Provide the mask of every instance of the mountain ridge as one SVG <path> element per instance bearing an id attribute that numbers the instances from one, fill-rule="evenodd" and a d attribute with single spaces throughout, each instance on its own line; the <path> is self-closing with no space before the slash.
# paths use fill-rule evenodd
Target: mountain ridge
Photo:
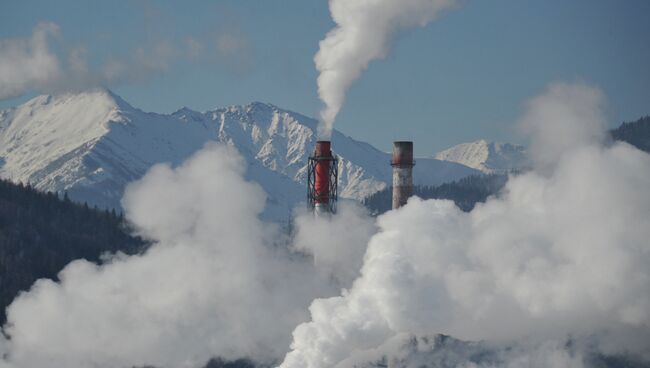
<path id="1" fill-rule="evenodd" d="M 505 173 L 509 171 L 523 169 L 529 165 L 528 159 L 526 156 L 526 147 L 514 144 L 488 141 L 484 139 L 481 139 L 476 141 L 458 144 L 447 149 L 437 153 L 433 157 L 439 160 L 454 162 L 473 168 L 487 174 L 494 174 Z"/>
<path id="2" fill-rule="evenodd" d="M 30 183 L 41 191 L 68 191 L 72 199 L 109 208 L 119 208 L 121 195 L 127 183 L 139 178 L 154 164 L 166 161 L 177 166 L 209 141 L 216 141 L 236 147 L 248 163 L 247 177 L 260 183 L 269 196 L 269 218 L 287 217 L 293 206 L 305 199 L 306 162 L 316 139 L 317 121 L 304 115 L 283 109 L 270 103 L 254 102 L 244 105 L 232 105 L 202 112 L 183 107 L 170 114 L 146 112 L 134 107 L 113 92 L 101 88 L 85 92 L 38 96 L 24 104 L 0 112 L 0 176 L 17 182 Z M 364 142 L 353 139 L 336 130 L 332 134 L 333 149 L 339 158 L 339 192 L 341 197 L 359 200 L 387 186 L 391 179 L 389 155 Z M 457 164 L 431 159 L 419 159 L 415 171 L 415 182 L 431 185 L 474 174 L 476 170 Z"/>

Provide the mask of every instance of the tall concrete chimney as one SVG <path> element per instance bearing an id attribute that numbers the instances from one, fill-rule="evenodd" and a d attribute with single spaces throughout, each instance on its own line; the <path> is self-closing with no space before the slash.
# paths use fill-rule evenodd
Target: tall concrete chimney
<path id="1" fill-rule="evenodd" d="M 313 155 L 309 157 L 308 166 L 308 200 L 310 205 L 316 214 L 334 213 L 336 209 L 338 174 L 338 161 L 332 153 L 330 141 L 317 141 Z"/>
<path id="2" fill-rule="evenodd" d="M 413 157 L 413 142 L 409 141 L 397 141 L 393 143 L 393 148 L 391 164 L 393 168 L 393 185 L 392 208 L 395 209 L 404 205 L 413 193 L 413 188 L 412 169 L 415 164 Z"/>

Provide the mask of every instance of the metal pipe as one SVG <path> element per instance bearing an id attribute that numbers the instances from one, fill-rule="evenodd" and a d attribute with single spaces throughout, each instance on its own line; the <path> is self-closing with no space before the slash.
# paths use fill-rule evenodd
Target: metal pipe
<path id="1" fill-rule="evenodd" d="M 413 193 L 413 188 L 412 169 L 415 164 L 413 157 L 413 142 L 409 141 L 397 141 L 393 143 L 393 150 L 392 154 L 391 165 L 393 168 L 393 185 L 392 208 L 396 209 L 406 204 L 407 200 Z"/>

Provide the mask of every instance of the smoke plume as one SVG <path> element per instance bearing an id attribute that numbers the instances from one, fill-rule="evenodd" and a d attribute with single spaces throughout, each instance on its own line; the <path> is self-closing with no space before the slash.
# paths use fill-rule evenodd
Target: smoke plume
<path id="1" fill-rule="evenodd" d="M 405 28 L 426 25 L 443 11 L 457 5 L 457 0 L 329 0 L 329 6 L 332 18 L 336 25 L 320 43 L 320 48 L 315 57 L 316 67 L 320 74 L 317 81 L 319 96 L 326 106 L 321 112 L 321 123 L 319 127 L 319 136 L 326 138 L 330 136 L 334 121 L 344 102 L 347 90 L 366 68 L 371 61 L 385 57 L 389 51 L 391 43 L 397 32 Z"/>
<path id="2" fill-rule="evenodd" d="M 292 244 L 293 249 L 311 256 L 316 267 L 330 274 L 333 280 L 342 287 L 349 287 L 359 275 L 367 243 L 370 238 L 376 231 L 374 223 L 365 210 L 350 201 L 341 201 L 336 215 L 329 218 L 317 217 L 304 213 L 296 217 L 295 221 L 297 229 Z"/>
<path id="3" fill-rule="evenodd" d="M 531 134 L 537 165 L 532 171 L 510 178 L 503 193 L 465 214 L 450 201 L 411 199 L 407 205 L 373 220 L 352 204 L 342 203 L 336 217 L 315 219 L 307 214 L 297 215 L 293 237 L 259 218 L 266 199 L 259 185 L 243 180 L 245 162 L 232 148 L 211 144 L 175 169 L 166 164 L 155 165 L 143 178 L 128 187 L 123 202 L 127 216 L 139 234 L 154 242 L 141 256 L 112 255 L 103 266 L 77 259 L 59 273 L 60 282 L 39 280 L 10 305 L 0 341 L 0 368 L 67 367 L 200 367 L 215 355 L 229 360 L 246 356 L 263 363 L 281 362 L 281 368 L 362 367 L 577 367 L 590 366 L 599 355 L 623 355 L 650 362 L 650 195 L 650 156 L 625 143 L 603 144 L 604 96 L 596 87 L 580 84 L 555 83 L 529 103 L 520 125 Z"/>
<path id="4" fill-rule="evenodd" d="M 538 170 L 561 161 L 562 156 L 575 148 L 602 141 L 605 137 L 606 118 L 604 113 L 605 105 L 605 97 L 601 90 L 584 84 L 570 84 L 558 82 L 550 84 L 544 94 L 531 99 L 527 104 L 527 112 L 518 125 L 520 131 L 531 137 L 530 153 Z"/>
<path id="5" fill-rule="evenodd" d="M 314 266 L 310 255 L 289 250 L 287 235 L 275 225 L 263 223 L 258 217 L 265 203 L 265 195 L 259 186 L 243 179 L 245 163 L 234 149 L 214 144 L 207 147 L 176 169 L 164 164 L 156 165 L 140 180 L 127 188 L 123 203 L 128 217 L 141 235 L 155 242 L 144 254 L 132 256 L 114 255 L 106 265 L 98 265 L 82 260 L 73 261 L 59 274 L 60 282 L 43 279 L 36 282 L 29 292 L 22 293 L 8 308 L 8 322 L 3 331 L 10 340 L 0 343 L 0 352 L 7 358 L 0 363 L 19 368 L 44 367 L 131 367 L 136 366 L 177 367 L 200 367 L 215 355 L 227 359 L 246 357 L 262 362 L 271 362 L 283 356 L 291 339 L 291 329 L 308 318 L 307 307 L 314 297 L 336 295 L 339 286 L 350 287 L 350 282 L 332 283 L 332 271 L 346 275 L 356 271 L 334 265 L 331 257 L 321 257 L 323 244 L 311 241 L 307 233 L 313 229 L 325 234 L 340 247 L 364 247 L 369 237 L 350 237 L 344 224 L 337 220 L 315 224 L 299 217 L 296 221 L 298 243 L 292 247 L 308 249 L 324 267 Z M 345 218 L 354 218 L 354 224 L 367 228 L 373 222 L 352 206 L 343 205 L 342 211 Z M 355 258 L 365 250 L 354 251 Z"/>
<path id="6" fill-rule="evenodd" d="M 359 279 L 339 297 L 315 300 L 310 307 L 312 321 L 298 326 L 293 333 L 292 351 L 285 357 L 282 368 L 305 368 L 371 366 L 369 362 L 399 361 L 404 349 L 411 349 L 414 357 L 425 355 L 429 361 L 406 360 L 394 366 L 496 366 L 579 367 L 588 365 L 590 354 L 630 354 L 650 360 L 650 219 L 650 156 L 625 143 L 604 146 L 602 140 L 603 104 L 602 91 L 583 84 L 555 83 L 544 94 L 531 100 L 521 123 L 530 133 L 541 168 L 512 178 L 499 198 L 492 198 L 469 213 L 461 212 L 451 201 L 411 199 L 402 209 L 386 213 L 378 219 L 379 232 L 370 239 Z M 494 359 L 482 362 L 470 354 L 456 363 L 436 364 L 436 346 L 418 343 L 419 338 L 443 333 L 467 341 L 481 341 L 490 346 Z M 450 348 L 441 348 L 451 360 L 455 353 Z"/>

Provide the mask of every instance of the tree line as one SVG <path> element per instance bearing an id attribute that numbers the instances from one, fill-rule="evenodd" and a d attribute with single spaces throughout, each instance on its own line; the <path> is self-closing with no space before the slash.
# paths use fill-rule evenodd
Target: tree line
<path id="1" fill-rule="evenodd" d="M 453 200 L 462 211 L 471 211 L 477 203 L 486 201 L 489 196 L 498 194 L 507 181 L 507 174 L 493 174 L 491 175 L 479 175 L 471 176 L 452 182 L 436 186 L 414 186 L 414 195 L 424 199 L 446 199 Z M 650 152 L 650 116 L 645 116 L 633 122 L 624 122 L 617 128 L 609 131 L 609 135 L 613 141 L 624 141 L 646 152 Z M 362 202 L 373 214 L 378 215 L 391 209 L 392 187 L 388 187 L 366 198 Z"/>
<path id="2" fill-rule="evenodd" d="M 503 174 L 492 174 L 488 175 L 475 175 L 463 178 L 456 181 L 435 186 L 423 186 L 415 185 L 413 194 L 423 199 L 444 199 L 453 200 L 458 207 L 464 211 L 471 211 L 477 203 L 485 201 L 489 196 L 497 194 L 503 187 L 507 180 L 507 175 Z M 391 209 L 392 203 L 392 187 L 388 187 L 365 198 L 362 202 L 370 211 L 374 215 L 379 215 Z"/>
<path id="3" fill-rule="evenodd" d="M 71 202 L 66 193 L 62 194 L 40 192 L 28 185 L 16 184 L 0 179 L 0 305 L 2 309 L 0 319 L 3 324 L 5 320 L 5 309 L 21 290 L 28 290 L 37 279 L 46 278 L 57 280 L 57 274 L 69 262 L 76 259 L 84 259 L 95 262 L 101 262 L 101 254 L 108 252 L 114 253 L 119 251 L 129 254 L 140 252 L 145 248 L 145 242 L 141 239 L 130 235 L 122 214 L 112 210 L 103 210 Z"/>

